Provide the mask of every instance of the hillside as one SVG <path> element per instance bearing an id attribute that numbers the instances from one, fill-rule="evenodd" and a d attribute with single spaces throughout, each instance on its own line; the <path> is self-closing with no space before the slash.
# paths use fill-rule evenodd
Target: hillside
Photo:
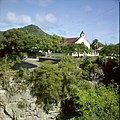
<path id="1" fill-rule="evenodd" d="M 22 28 L 20 28 L 20 30 L 27 31 L 32 34 L 36 36 L 37 37 L 39 37 L 48 35 L 50 35 L 46 33 L 38 27 L 39 26 L 33 25 L 32 24 L 27 26 L 26 26 Z"/>
<path id="2" fill-rule="evenodd" d="M 45 33 L 42 29 L 35 25 L 31 25 L 33 24 L 20 28 L 19 29 L 19 30 L 26 31 L 27 31 L 31 34 L 35 35 L 37 37 L 48 36 L 50 34 Z M 5 31 L 0 31 L 0 41 L 3 37 L 3 32 Z"/>
<path id="3" fill-rule="evenodd" d="M 0 42 L 3 38 L 3 31 L 0 31 Z"/>
<path id="4" fill-rule="evenodd" d="M 61 38 L 59 36 L 55 35 L 50 35 L 46 33 L 37 26 L 33 25 L 29 25 L 22 28 L 14 29 L 12 29 L 8 30 L 3 32 L 3 35 L 1 31 L 0 41 L 1 45 L 0 43 L 0 55 L 1 57 L 5 55 L 6 54 L 12 54 L 13 52 L 17 54 L 18 51 L 27 52 L 27 53 L 33 51 L 31 48 L 35 48 L 36 45 L 37 49 L 42 50 L 48 52 L 48 50 L 55 51 L 53 52 L 57 51 L 57 52 L 61 50 Z M 8 42 L 5 42 L 6 41 Z"/>

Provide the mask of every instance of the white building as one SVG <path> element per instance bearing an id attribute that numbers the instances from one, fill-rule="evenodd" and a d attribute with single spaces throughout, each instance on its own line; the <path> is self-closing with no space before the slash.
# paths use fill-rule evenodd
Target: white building
<path id="1" fill-rule="evenodd" d="M 85 35 L 83 31 L 80 33 L 80 37 L 70 38 L 65 38 L 64 41 L 65 44 L 79 44 L 84 43 L 84 45 L 88 47 L 90 50 L 90 44 L 85 37 Z"/>

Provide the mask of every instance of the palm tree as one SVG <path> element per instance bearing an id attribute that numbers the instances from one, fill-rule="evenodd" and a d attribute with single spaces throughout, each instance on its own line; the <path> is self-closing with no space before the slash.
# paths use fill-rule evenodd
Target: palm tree
<path id="1" fill-rule="evenodd" d="M 96 52 L 96 48 L 97 50 L 99 46 L 98 45 L 98 39 L 95 39 L 95 41 L 94 39 L 91 45 L 91 46 L 94 51 L 95 54 Z"/>

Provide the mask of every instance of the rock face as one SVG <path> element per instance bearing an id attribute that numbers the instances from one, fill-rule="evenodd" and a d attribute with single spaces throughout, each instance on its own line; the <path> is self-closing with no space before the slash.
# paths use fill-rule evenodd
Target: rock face
<path id="1" fill-rule="evenodd" d="M 4 90 L 0 89 L 0 120 L 56 120 L 57 115 L 59 114 L 60 108 L 60 104 L 57 106 L 53 106 L 53 110 L 49 111 L 49 113 L 45 113 L 42 107 L 42 106 L 36 104 L 36 98 L 31 96 L 30 94 L 30 90 L 28 89 L 24 92 L 16 94 L 13 96 L 9 96 L 9 95 L 6 90 Z"/>

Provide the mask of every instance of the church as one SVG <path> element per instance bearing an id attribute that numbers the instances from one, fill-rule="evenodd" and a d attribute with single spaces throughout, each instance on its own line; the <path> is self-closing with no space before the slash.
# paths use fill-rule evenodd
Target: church
<path id="1" fill-rule="evenodd" d="M 84 43 L 84 45 L 90 49 L 90 44 L 86 38 L 84 33 L 83 30 L 80 34 L 80 37 L 70 38 L 65 38 L 64 40 L 64 44 L 79 44 Z"/>

